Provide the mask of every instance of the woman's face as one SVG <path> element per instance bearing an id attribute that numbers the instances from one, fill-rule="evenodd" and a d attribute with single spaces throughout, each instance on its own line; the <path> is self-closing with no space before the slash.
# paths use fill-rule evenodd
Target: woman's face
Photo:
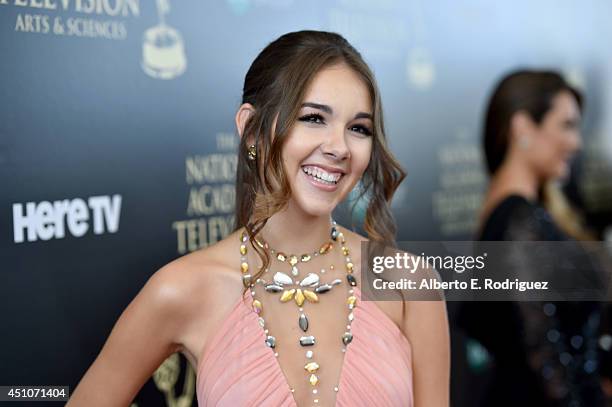
<path id="1" fill-rule="evenodd" d="M 531 161 L 542 179 L 563 178 L 569 175 L 570 162 L 574 155 L 579 149 L 581 145 L 580 132 L 579 128 L 581 115 L 576 99 L 569 91 L 561 91 L 553 100 L 552 107 L 545 115 L 541 124 L 537 126 L 536 133 L 532 139 L 535 144 L 531 156 Z"/>
<path id="2" fill-rule="evenodd" d="M 361 77 L 345 64 L 338 64 L 323 69 L 315 75 L 307 91 L 299 111 L 297 120 L 284 145 L 282 155 L 292 195 L 290 204 L 296 205 L 309 214 L 315 216 L 328 215 L 349 193 L 361 177 L 368 165 L 372 151 L 373 135 L 372 107 L 368 90 Z"/>

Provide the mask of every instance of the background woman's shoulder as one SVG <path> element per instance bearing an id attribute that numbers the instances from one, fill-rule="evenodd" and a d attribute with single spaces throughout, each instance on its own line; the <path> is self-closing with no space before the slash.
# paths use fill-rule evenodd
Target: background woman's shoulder
<path id="1" fill-rule="evenodd" d="M 560 240 L 561 236 L 548 212 L 537 202 L 531 201 L 520 195 L 509 195 L 502 200 L 491 210 L 489 215 L 483 225 L 479 239 L 486 241 L 517 240 L 535 241 L 536 240 Z"/>

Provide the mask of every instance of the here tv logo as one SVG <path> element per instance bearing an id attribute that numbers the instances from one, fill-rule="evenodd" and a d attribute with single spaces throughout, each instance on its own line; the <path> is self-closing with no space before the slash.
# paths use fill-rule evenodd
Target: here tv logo
<path id="1" fill-rule="evenodd" d="M 13 238 L 15 243 L 32 242 L 39 240 L 62 239 L 68 234 L 74 237 L 83 237 L 91 228 L 96 235 L 118 232 L 122 199 L 121 195 L 116 194 L 111 196 L 95 196 L 84 199 L 80 198 L 59 200 L 52 202 L 48 201 L 20 203 L 12 204 L 13 216 Z"/>

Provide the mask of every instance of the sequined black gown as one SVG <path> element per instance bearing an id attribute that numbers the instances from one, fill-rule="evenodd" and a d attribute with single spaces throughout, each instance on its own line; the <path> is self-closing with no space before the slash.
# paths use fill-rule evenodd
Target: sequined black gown
<path id="1" fill-rule="evenodd" d="M 531 302 L 472 302 L 463 304 L 458 315 L 458 325 L 465 330 L 466 334 L 480 342 L 488 351 L 493 361 L 492 378 L 480 406 L 572 406 L 603 406 L 603 398 L 599 382 L 597 347 L 600 319 L 600 304 L 593 302 L 559 302 L 553 303 Z M 480 241 L 568 241 L 567 236 L 560 231 L 544 208 L 519 196 L 513 195 L 503 200 L 491 213 L 482 230 Z M 551 261 L 574 262 L 588 264 L 576 243 L 576 250 L 570 250 L 559 259 L 559 253 L 551 254 Z M 529 264 L 529 255 L 520 258 L 521 265 Z"/>

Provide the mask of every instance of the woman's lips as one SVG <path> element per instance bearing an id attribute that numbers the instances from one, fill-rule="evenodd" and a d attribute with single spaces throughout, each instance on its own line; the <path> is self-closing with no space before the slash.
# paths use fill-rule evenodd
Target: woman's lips
<path id="1" fill-rule="evenodd" d="M 343 180 L 344 174 L 341 176 L 335 184 L 327 183 L 321 180 L 320 180 L 313 176 L 308 174 L 303 171 L 300 171 L 302 174 L 311 185 L 320 190 L 327 192 L 332 192 L 338 189 L 338 185 Z"/>

